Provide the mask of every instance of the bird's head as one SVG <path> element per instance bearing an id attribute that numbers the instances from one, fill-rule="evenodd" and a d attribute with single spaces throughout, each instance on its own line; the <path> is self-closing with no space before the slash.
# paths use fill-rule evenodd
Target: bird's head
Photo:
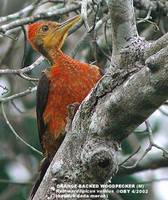
<path id="1" fill-rule="evenodd" d="M 49 49 L 60 49 L 62 46 L 68 34 L 69 29 L 73 26 L 80 20 L 80 16 L 75 16 L 62 23 L 58 23 L 53 21 L 39 21 L 32 24 L 29 24 L 27 27 L 27 33 L 28 39 L 33 48 L 38 51 L 44 54 L 44 52 L 48 52 Z"/>

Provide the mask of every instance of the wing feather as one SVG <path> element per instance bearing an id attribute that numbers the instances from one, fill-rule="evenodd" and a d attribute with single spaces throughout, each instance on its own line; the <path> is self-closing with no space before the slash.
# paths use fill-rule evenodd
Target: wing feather
<path id="1" fill-rule="evenodd" d="M 48 126 L 44 123 L 43 114 L 45 110 L 46 105 L 47 105 L 48 96 L 49 92 L 50 81 L 47 76 L 45 72 L 42 72 L 41 76 L 38 83 L 36 97 L 36 109 L 37 121 L 39 136 L 40 142 L 42 146 L 42 148 L 44 151 L 43 146 L 42 139 L 47 127 Z"/>

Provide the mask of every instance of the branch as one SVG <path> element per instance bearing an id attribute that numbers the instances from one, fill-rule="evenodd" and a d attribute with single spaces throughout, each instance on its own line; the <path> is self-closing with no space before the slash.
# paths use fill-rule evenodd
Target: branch
<path id="1" fill-rule="evenodd" d="M 139 152 L 140 148 L 138 148 L 136 152 L 135 152 L 131 155 L 124 161 L 119 165 L 121 167 L 119 168 L 132 169 L 136 169 L 139 164 L 144 158 L 144 157 L 148 155 L 148 154 L 152 149 L 154 147 L 157 149 L 162 151 L 163 155 L 163 157 L 168 159 L 168 151 L 167 151 L 162 147 L 161 147 L 154 142 L 152 130 L 150 125 L 149 122 L 145 121 L 146 127 L 146 132 L 148 133 L 149 141 L 148 147 L 146 149 L 141 156 L 137 155 L 137 158 L 133 164 L 128 164 L 129 161 L 130 163 L 130 159 L 131 159 Z"/>
<path id="2" fill-rule="evenodd" d="M 8 97 L 0 98 L 0 103 L 4 103 L 15 99 L 21 97 L 25 96 L 36 91 L 37 88 L 36 87 L 30 88 L 32 87 L 29 88 L 26 90 L 22 92 L 12 95 Z"/>
<path id="3" fill-rule="evenodd" d="M 0 179 L 0 183 L 7 184 L 21 185 L 31 185 L 34 183 L 30 182 L 19 182 L 11 180 L 4 179 Z"/>
<path id="4" fill-rule="evenodd" d="M 150 56 L 156 53 L 165 47 L 167 47 L 168 45 L 168 33 L 164 35 L 157 40 L 153 42 L 150 43 L 150 44 L 145 51 L 145 55 L 144 56 L 146 59 Z"/>
<path id="5" fill-rule="evenodd" d="M 113 0 L 106 0 L 109 7 L 110 12 L 111 16 L 111 20 L 112 26 L 111 25 L 112 33 L 113 48 L 112 59 L 113 65 L 117 65 L 121 64 L 119 63 L 121 51 L 122 50 L 131 43 L 132 40 L 138 36 L 135 19 L 134 15 L 133 0 L 125 0 L 127 1 L 121 0 L 117 0 L 119 1 Z"/>
<path id="6" fill-rule="evenodd" d="M 164 64 L 168 64 L 168 59 L 167 61 L 168 55 L 168 47 L 166 47 L 160 50 L 160 51 L 153 55 L 149 57 L 146 61 L 147 66 L 152 70 L 157 70 L 157 68 L 164 65 Z"/>
<path id="7" fill-rule="evenodd" d="M 158 12 L 162 15 L 167 15 L 168 7 L 168 5 L 166 1 L 162 1 L 160 0 L 156 1 L 150 0 L 134 0 L 134 6 L 139 9 L 142 9 L 149 10 L 149 8 L 151 8 L 153 12 L 160 11 Z"/>
<path id="8" fill-rule="evenodd" d="M 14 20 L 24 16 L 28 13 L 32 11 L 36 7 L 39 2 L 40 1 L 35 1 L 34 3 L 28 6 L 17 12 L 16 13 L 5 16 L 0 17 L 0 23 L 2 23 L 6 22 L 10 20 Z"/>
<path id="9" fill-rule="evenodd" d="M 81 9 L 81 16 L 84 21 L 87 31 L 89 32 L 90 29 L 87 18 L 87 8 L 88 0 L 82 0 Z"/>
<path id="10" fill-rule="evenodd" d="M 43 58 L 42 56 L 38 58 L 34 63 L 27 67 L 16 69 L 0 69 L 0 74 L 18 74 L 18 75 L 32 71 L 33 69 L 40 65 L 43 60 L 44 62 L 44 56 Z"/>
<path id="11" fill-rule="evenodd" d="M 29 148 L 33 151 L 39 154 L 40 155 L 42 155 L 42 152 L 41 152 L 32 146 L 28 143 L 21 137 L 20 137 L 11 124 L 8 119 L 4 109 L 4 103 L 1 102 L 1 107 L 2 113 L 6 122 L 6 123 L 14 135 L 15 135 L 18 140 L 19 140 L 23 143 Z"/>
<path id="12" fill-rule="evenodd" d="M 20 19 L 14 21 L 4 25 L 0 26 L 0 32 L 4 34 L 9 30 L 12 29 L 16 28 L 20 26 L 25 25 L 29 23 L 32 23 L 41 19 L 47 19 L 55 16 L 62 15 L 66 14 L 70 12 L 75 11 L 79 9 L 80 9 L 81 5 L 79 4 L 75 5 L 70 5 L 60 9 L 53 9 L 53 8 L 48 11 L 39 13 L 33 16 L 27 17 Z"/>
<path id="13" fill-rule="evenodd" d="M 147 159 L 143 162 L 139 163 L 136 167 L 132 168 L 126 168 L 120 167 L 118 172 L 117 172 L 116 176 L 123 176 L 135 173 L 141 172 L 147 170 L 153 170 L 163 168 L 167 168 L 168 166 L 168 164 L 167 159 L 162 159 L 164 158 L 156 157 L 158 158 L 153 158 L 149 160 L 150 159 Z M 131 165 L 133 161 L 132 160 L 127 164 L 130 165 Z"/>
<path id="14" fill-rule="evenodd" d="M 71 54 L 71 58 L 72 57 L 74 58 L 78 52 L 81 46 L 85 44 L 87 41 L 89 44 L 90 40 L 89 42 L 90 38 L 90 32 L 86 32 L 81 39 L 76 45 L 74 49 Z M 104 23 L 108 20 L 109 16 L 110 15 L 106 15 L 96 23 L 95 26 L 94 30 L 97 31 L 102 27 L 103 23 Z M 89 14 L 92 12 L 88 13 Z"/>

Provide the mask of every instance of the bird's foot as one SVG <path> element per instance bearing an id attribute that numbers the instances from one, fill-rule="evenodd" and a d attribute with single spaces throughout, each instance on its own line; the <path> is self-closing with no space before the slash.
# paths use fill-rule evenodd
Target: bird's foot
<path id="1" fill-rule="evenodd" d="M 78 110 L 80 103 L 76 102 L 72 104 L 69 104 L 67 107 L 68 111 L 67 124 L 66 129 L 69 129 L 70 128 L 74 117 L 77 110 Z"/>
<path id="2" fill-rule="evenodd" d="M 73 120 L 74 117 L 76 112 L 78 109 L 80 104 L 77 102 L 74 103 L 69 105 L 68 106 L 68 118 L 72 120 Z"/>

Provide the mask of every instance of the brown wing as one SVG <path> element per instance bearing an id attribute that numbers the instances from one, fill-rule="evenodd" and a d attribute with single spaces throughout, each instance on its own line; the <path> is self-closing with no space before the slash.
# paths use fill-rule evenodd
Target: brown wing
<path id="1" fill-rule="evenodd" d="M 39 80 L 38 87 L 37 85 L 36 102 L 36 109 L 37 121 L 39 136 L 40 141 L 43 150 L 42 138 L 45 133 L 47 127 L 45 123 L 44 124 L 43 115 L 44 111 L 47 103 L 49 90 L 50 81 L 45 73 L 46 72 L 42 72 L 41 78 Z"/>

